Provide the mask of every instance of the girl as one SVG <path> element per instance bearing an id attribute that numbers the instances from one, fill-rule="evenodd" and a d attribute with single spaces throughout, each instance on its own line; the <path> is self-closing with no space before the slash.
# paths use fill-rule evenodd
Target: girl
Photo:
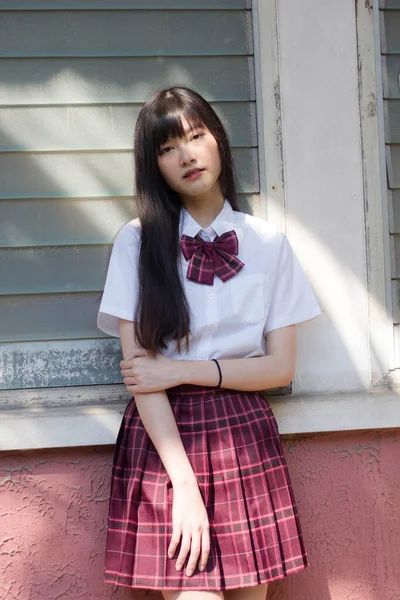
<path id="1" fill-rule="evenodd" d="M 263 220 L 238 212 L 231 153 L 224 127 L 210 105 L 194 91 L 179 86 L 155 93 L 141 109 L 135 131 L 135 163 L 138 218 L 124 225 L 115 239 L 98 318 L 99 329 L 121 339 L 123 358 L 120 369 L 128 390 L 134 395 L 123 416 L 114 454 L 105 563 L 105 581 L 128 587 L 161 590 L 165 600 L 217 599 L 254 600 L 265 598 L 268 583 L 304 569 L 308 565 L 297 512 L 277 425 L 268 403 L 256 390 L 289 385 L 294 373 L 296 352 L 296 324 L 318 316 L 320 308 L 285 235 Z"/>

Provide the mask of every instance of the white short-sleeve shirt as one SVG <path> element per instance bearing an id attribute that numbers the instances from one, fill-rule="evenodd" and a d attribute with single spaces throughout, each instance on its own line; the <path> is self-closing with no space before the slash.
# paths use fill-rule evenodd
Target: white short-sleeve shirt
<path id="1" fill-rule="evenodd" d="M 239 244 L 238 257 L 245 265 L 241 271 L 225 283 L 216 275 L 212 286 L 197 283 L 186 279 L 188 262 L 182 254 L 180 258 L 181 278 L 191 311 L 191 331 L 189 352 L 178 353 L 176 341 L 172 341 L 162 353 L 169 358 L 199 360 L 252 357 L 266 354 L 266 335 L 272 330 L 310 320 L 318 316 L 321 310 L 310 285 L 285 235 L 277 230 L 275 226 L 261 219 L 233 210 L 226 200 L 223 209 L 210 226 L 204 230 L 183 207 L 180 222 L 180 235 L 184 234 L 194 237 L 198 232 L 204 239 L 213 240 L 216 236 L 235 229 Z M 112 336 L 119 337 L 118 318 L 134 321 L 138 289 L 137 267 L 140 242 L 140 221 L 135 219 L 123 226 L 116 237 L 111 256 L 97 322 L 99 329 Z"/>

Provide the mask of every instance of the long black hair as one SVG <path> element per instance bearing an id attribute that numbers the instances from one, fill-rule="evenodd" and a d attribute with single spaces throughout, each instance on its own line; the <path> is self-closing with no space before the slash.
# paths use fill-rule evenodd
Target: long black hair
<path id="1" fill-rule="evenodd" d="M 141 226 L 141 244 L 139 256 L 139 298 L 135 315 L 137 342 L 152 354 L 166 348 L 171 340 L 176 339 L 179 352 L 184 339 L 187 349 L 189 345 L 190 313 L 178 269 L 179 245 L 179 227 L 181 203 L 179 194 L 168 187 L 160 172 L 157 159 L 160 147 L 171 137 L 184 137 L 183 117 L 192 128 L 207 127 L 217 141 L 221 162 L 221 170 L 219 181 L 222 193 L 234 210 L 239 210 L 237 203 L 232 156 L 227 134 L 220 120 L 208 102 L 196 92 L 188 88 L 179 86 L 159 91 L 150 97 L 139 113 L 134 134 L 136 195 L 137 211 Z"/>

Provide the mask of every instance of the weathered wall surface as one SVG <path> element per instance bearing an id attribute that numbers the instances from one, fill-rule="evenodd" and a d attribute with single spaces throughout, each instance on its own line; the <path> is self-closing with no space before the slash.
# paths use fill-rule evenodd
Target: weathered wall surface
<path id="1" fill-rule="evenodd" d="M 398 600 L 400 587 L 400 547 L 398 541 L 400 526 L 400 460 L 400 431 L 386 430 L 382 432 L 319 435 L 285 439 L 285 447 L 312 565 L 302 574 L 270 586 L 268 600 Z M 97 448 L 0 453 L 0 501 L 1 511 L 0 546 L 0 600 L 101 600 L 140 599 L 146 595 L 103 583 L 103 557 L 113 446 Z M 154 594 L 148 594 L 147 598 L 160 598 Z"/>

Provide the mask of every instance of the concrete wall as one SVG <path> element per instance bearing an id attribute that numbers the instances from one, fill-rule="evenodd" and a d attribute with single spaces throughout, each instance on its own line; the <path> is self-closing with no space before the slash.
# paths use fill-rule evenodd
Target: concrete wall
<path id="1" fill-rule="evenodd" d="M 386 305 L 384 278 L 375 294 L 371 283 L 378 274 L 384 275 L 382 227 L 388 229 L 388 222 L 382 223 L 382 192 L 379 185 L 380 170 L 379 151 L 372 157 L 371 150 L 377 150 L 378 140 L 374 54 L 374 16 L 370 2 L 304 0 L 300 2 L 277 2 L 277 27 L 283 162 L 285 189 L 285 211 L 288 236 L 308 274 L 325 312 L 323 316 L 300 332 L 299 358 L 294 387 L 296 392 L 366 389 L 380 377 L 372 372 L 377 369 L 383 377 L 389 369 L 388 351 L 393 342 L 385 322 Z M 370 108 L 363 113 L 363 95 L 368 96 Z M 275 198 L 272 190 L 268 199 L 273 215 Z M 380 266 L 370 255 L 374 243 L 375 259 L 380 251 Z M 372 185 L 368 177 L 369 170 L 376 179 Z M 380 230 L 376 241 L 372 232 L 375 228 Z M 370 213 L 376 208 L 376 216 L 372 220 Z M 267 28 L 268 11 L 263 16 Z M 375 360 L 380 368 L 370 366 Z"/>
<path id="2" fill-rule="evenodd" d="M 397 429 L 353 434 L 327 434 L 285 439 L 285 448 L 312 566 L 301 574 L 270 585 L 268 600 L 397 600 L 400 587 L 400 546 L 397 539 L 400 526 L 399 500 L 400 478 L 400 434 Z M 145 597 L 140 593 L 103 583 L 103 567 L 110 478 L 113 448 L 109 446 L 79 449 L 1 453 L 0 458 L 0 489 L 2 520 L 0 535 L 0 600 L 113 600 Z M 148 594 L 148 598 L 159 598 L 158 594 Z"/>

